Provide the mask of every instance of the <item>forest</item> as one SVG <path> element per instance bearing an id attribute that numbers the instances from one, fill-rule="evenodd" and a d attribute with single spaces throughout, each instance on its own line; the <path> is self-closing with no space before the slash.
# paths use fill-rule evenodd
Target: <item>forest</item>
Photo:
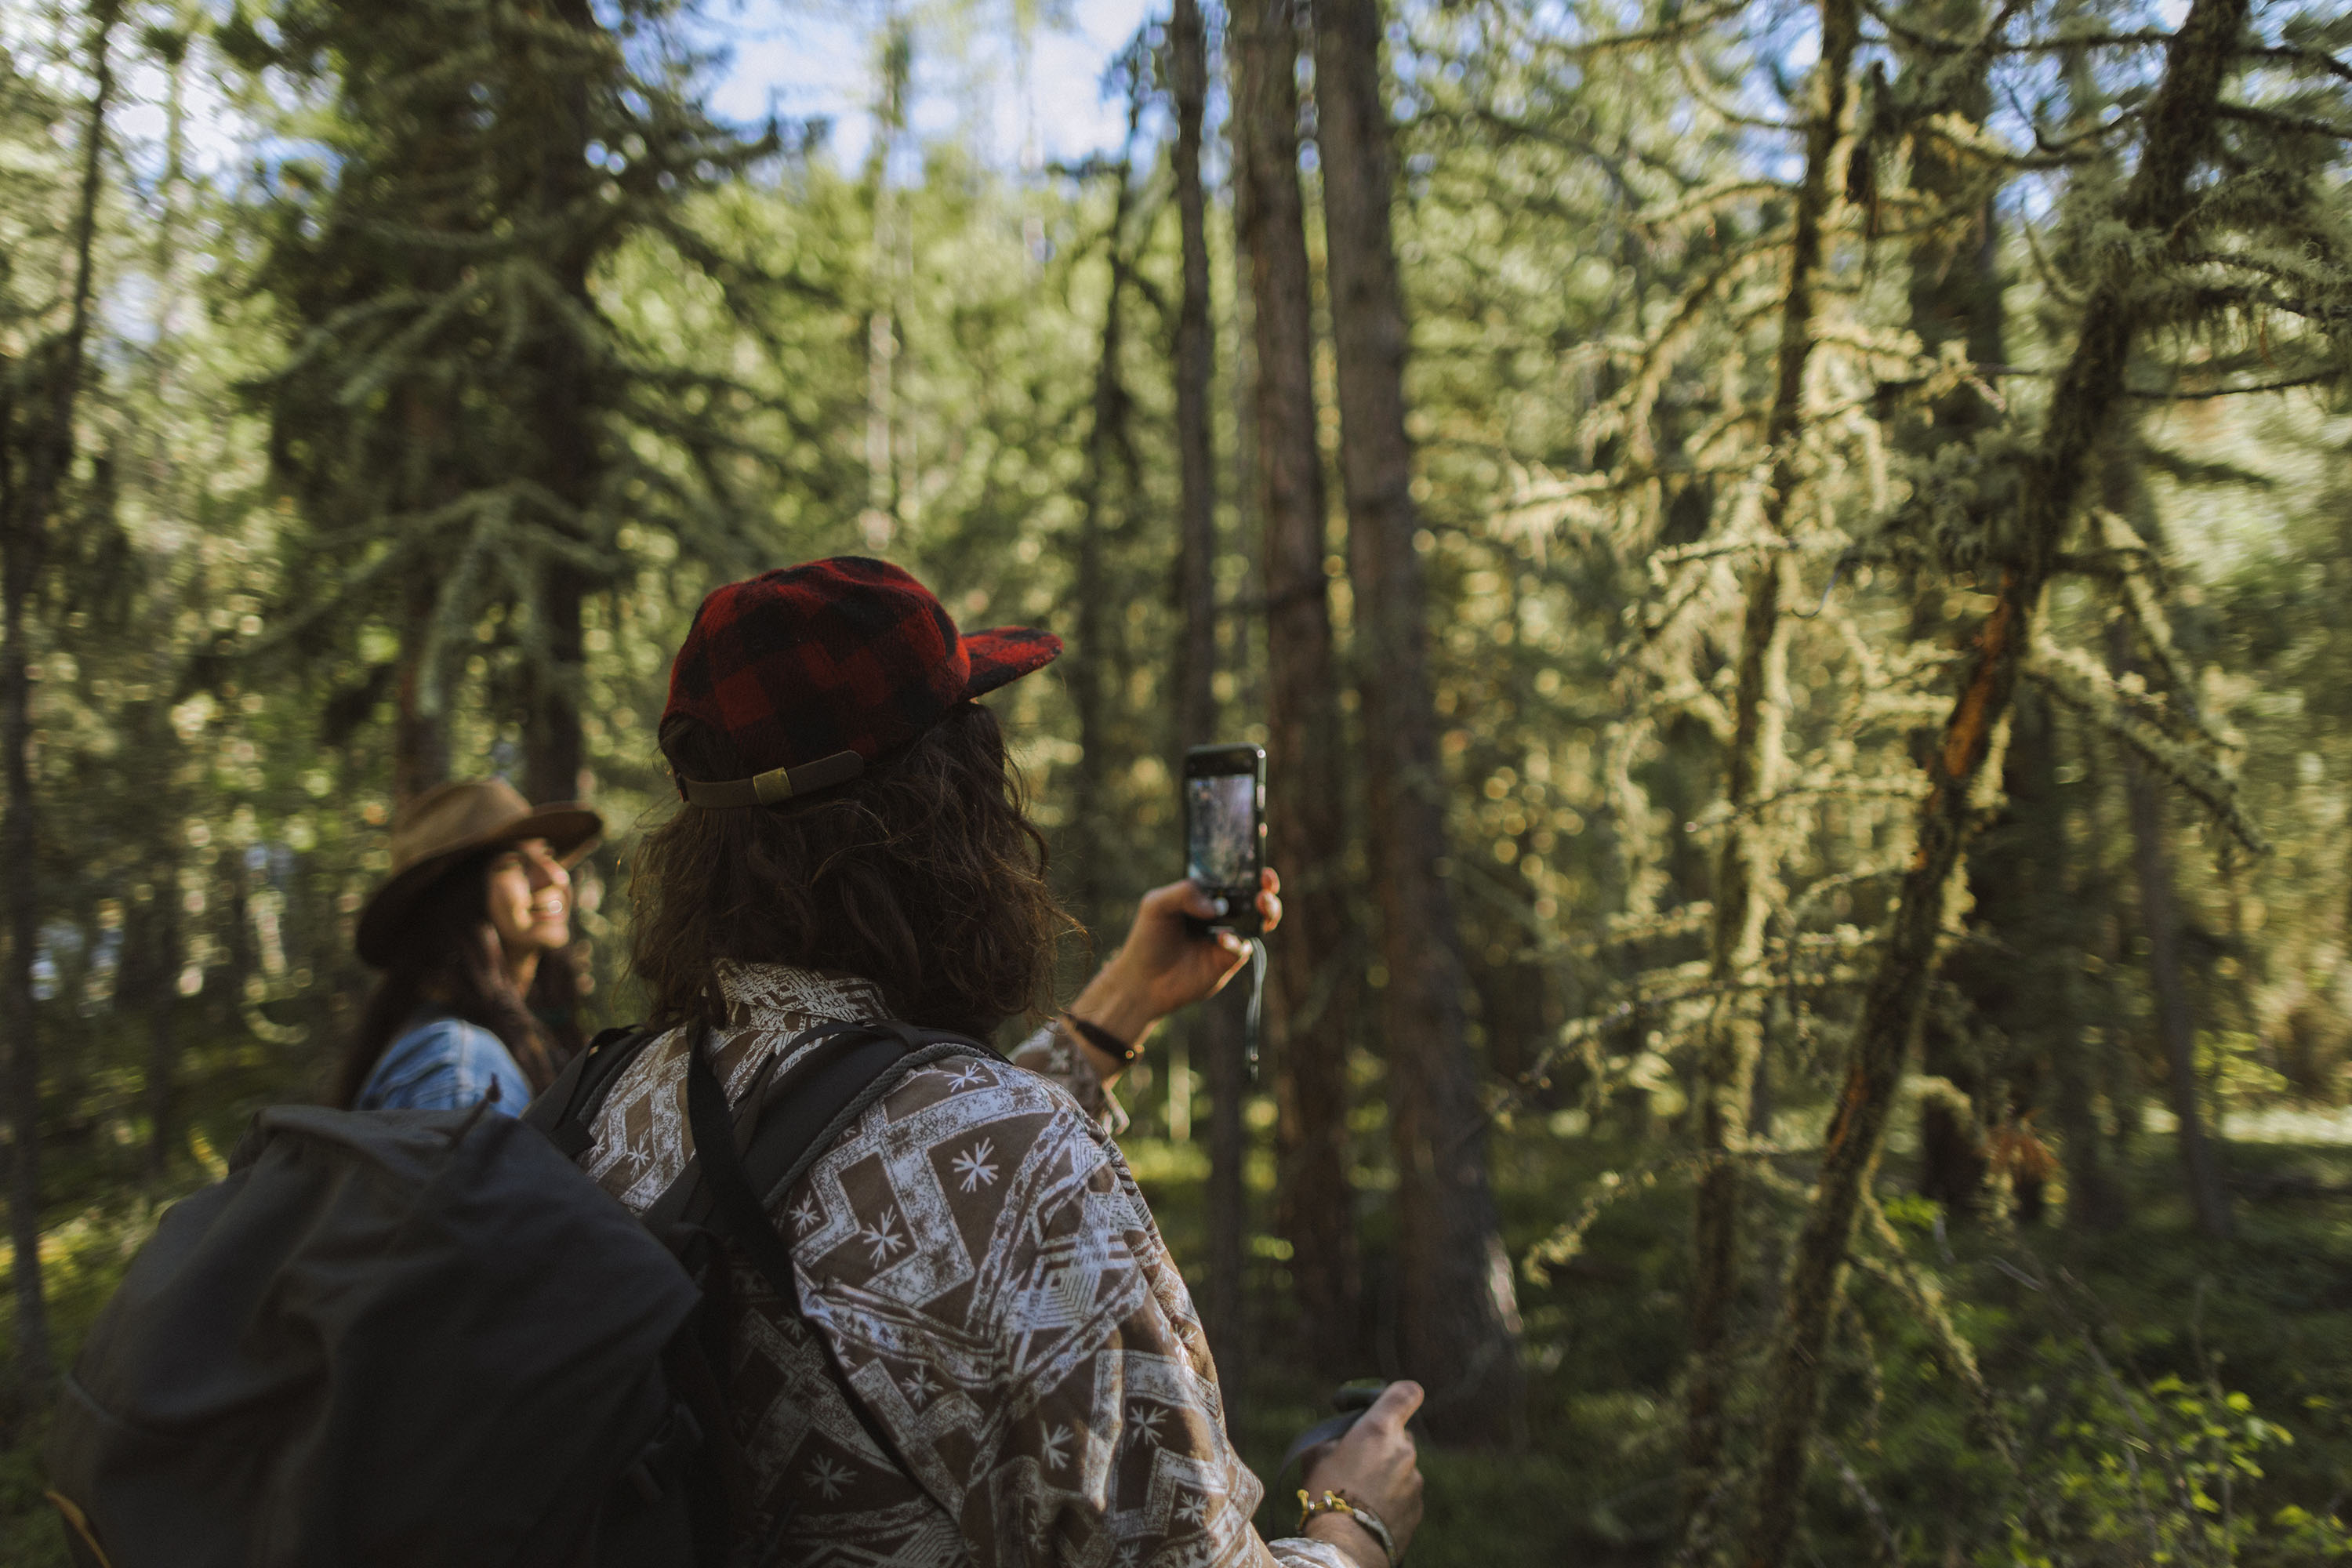
<path id="1" fill-rule="evenodd" d="M 1123 1085 L 1126 1152 L 1206 1315 L 1235 1439 L 1263 1477 L 1345 1379 L 1418 1378 L 1430 1510 L 1412 1556 L 1440 1564 L 2305 1564 L 2352 1559 L 2352 11 L 2299 0 L 1168 0 L 1093 81 L 1044 77 L 1034 45 L 1069 17 L 1025 0 L 836 6 L 860 43 L 857 132 L 778 92 L 757 121 L 713 106 L 732 30 L 762 7 L 653 0 L 0 0 L 0 1017 L 9 1233 L 0 1341 L 0 1563 L 65 1563 L 39 1451 L 62 1370 L 162 1210 L 214 1179 L 257 1108 L 321 1097 L 371 982 L 352 939 L 399 805 L 444 779 L 504 775 L 533 801 L 592 801 L 612 829 L 576 877 L 578 960 L 592 1028 L 639 1016 L 626 960 L 632 844 L 677 806 L 655 740 L 672 651 L 708 590 L 770 566 L 851 552 L 908 566 L 968 626 L 1046 626 L 1067 655 L 998 698 L 1066 904 L 1094 934 L 1060 954 L 1066 998 L 1182 859 L 1177 777 L 1188 745 L 1261 743 L 1285 903 L 1255 1047 L 1240 984 L 1167 1029 Z M 961 71 L 1041 115 L 1100 103 L 1121 132 L 1080 160 L 913 111 L 920 83 Z"/>

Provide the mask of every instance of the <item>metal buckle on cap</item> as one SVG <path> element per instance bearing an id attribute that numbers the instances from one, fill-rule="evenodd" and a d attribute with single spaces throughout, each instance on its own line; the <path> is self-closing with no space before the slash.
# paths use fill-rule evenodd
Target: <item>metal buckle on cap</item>
<path id="1" fill-rule="evenodd" d="M 847 782 L 862 773 L 866 760 L 854 751 L 843 751 L 796 767 L 779 767 L 742 779 L 709 782 L 676 779 L 681 796 L 689 805 L 701 809 L 727 809 L 773 805 Z"/>

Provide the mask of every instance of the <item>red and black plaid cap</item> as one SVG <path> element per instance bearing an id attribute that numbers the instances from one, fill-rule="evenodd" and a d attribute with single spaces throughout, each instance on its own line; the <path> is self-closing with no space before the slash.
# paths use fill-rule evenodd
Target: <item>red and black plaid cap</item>
<path id="1" fill-rule="evenodd" d="M 778 570 L 720 587 L 705 597 L 675 661 L 665 716 L 690 715 L 729 737 L 746 767 L 758 773 L 791 769 L 850 752 L 869 763 L 932 726 L 956 706 L 1045 666 L 1063 650 L 1059 637 L 1041 630 L 1011 626 L 961 634 L 937 598 L 905 570 L 879 560 L 845 555 Z"/>

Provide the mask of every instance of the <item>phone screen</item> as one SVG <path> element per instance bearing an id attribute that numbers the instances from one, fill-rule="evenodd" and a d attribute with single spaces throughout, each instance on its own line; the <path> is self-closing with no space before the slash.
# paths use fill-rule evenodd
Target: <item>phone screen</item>
<path id="1" fill-rule="evenodd" d="M 1252 772 L 1186 777 L 1188 839 L 1188 878 L 1206 888 L 1245 888 L 1255 881 L 1257 842 L 1255 802 L 1256 780 Z"/>

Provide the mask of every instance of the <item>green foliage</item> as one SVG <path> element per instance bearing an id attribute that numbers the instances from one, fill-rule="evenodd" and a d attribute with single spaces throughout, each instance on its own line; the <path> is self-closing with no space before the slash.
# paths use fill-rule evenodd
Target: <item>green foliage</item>
<path id="1" fill-rule="evenodd" d="M 1515 0 L 1396 6 L 1397 235 L 1412 316 L 1418 497 L 1463 932 L 1531 1385 L 1526 1447 L 1435 1459 L 1421 1562 L 1664 1561 L 1677 1526 L 1696 1043 L 1735 1006 L 1762 1042 L 1734 1416 L 1752 1425 L 1770 1395 L 1755 1382 L 1848 1030 L 1909 853 L 1918 762 L 2014 540 L 2025 462 L 2084 300 L 2104 279 L 2143 295 L 2155 329 L 2126 373 L 2135 415 L 2102 444 L 1932 999 L 1920 1066 L 1967 1101 L 1992 1173 L 1972 1214 L 1915 1190 L 1927 1180 L 1906 1106 L 1878 1191 L 1902 1258 L 1869 1240 L 1825 1354 L 1825 1441 L 1805 1498 L 1820 1561 L 2294 1564 L 2345 1556 L 2352 1340 L 2334 1143 L 2229 1151 L 2241 1235 L 2226 1250 L 2190 1239 L 2160 1112 L 2161 1048 L 2125 758 L 2141 759 L 2180 803 L 2159 825 L 2180 910 L 2195 1098 L 2225 1133 L 2337 1127 L 2352 1092 L 2352 431 L 2340 403 L 2351 275 L 2341 123 L 2351 22 L 2324 7 L 2264 9 L 2193 223 L 2152 247 L 2113 222 L 2156 56 L 2125 6 L 2073 0 L 2005 11 L 2002 41 L 1965 47 L 1997 9 L 1952 2 L 1875 11 L 1835 205 L 1790 492 L 1775 500 L 1764 443 L 1785 295 L 1799 25 L 1764 8 L 1537 7 Z M 35 610 L 49 1284 L 68 1354 L 158 1205 L 215 1170 L 256 1106 L 313 1091 L 367 981 L 348 927 L 385 863 L 382 834 L 416 741 L 436 727 L 457 773 L 522 770 L 555 697 L 576 709 L 582 757 L 616 840 L 583 872 L 595 1024 L 630 1016 L 623 971 L 629 827 L 662 807 L 654 745 L 668 651 L 701 593 L 726 576 L 831 551 L 883 551 L 934 582 L 966 623 L 1045 625 L 1107 692 L 1105 723 L 1083 748 L 1068 690 L 1052 678 L 996 700 L 1056 848 L 1056 875 L 1087 872 L 1106 911 L 1175 865 L 1171 678 L 1177 489 L 1166 331 L 1177 281 L 1174 218 L 1147 138 L 1116 234 L 1104 166 L 1013 177 L 952 140 L 839 166 L 819 137 L 719 123 L 685 8 L 477 0 L 126 11 L 127 89 L 142 104 L 218 79 L 236 99 L 258 163 L 211 170 L 189 157 L 184 125 L 149 113 L 118 127 L 100 217 L 100 308 L 67 531 Z M 23 388 L 55 332 L 74 119 L 87 83 L 12 13 L 0 64 L 0 347 Z M 1717 974 L 1707 953 L 1743 617 L 1755 568 L 1785 562 L 1786 670 L 1773 679 L 1776 771 L 1749 816 L 1769 869 L 1759 958 Z M 1114 247 L 1136 268 L 1121 356 L 1108 368 L 1131 402 L 1134 489 L 1104 510 L 1091 639 L 1078 636 L 1087 444 Z M 1263 606 L 1238 466 L 1220 494 L 1220 699 L 1232 733 L 1261 739 Z M 1131 1154 L 1181 1258 L 1201 1256 L 1202 1152 L 1166 1140 L 1198 1078 L 1161 1059 L 1130 1079 Z M 1240 1440 L 1262 1466 L 1322 1393 L 1283 1372 L 1290 1320 L 1285 1258 L 1252 1253 L 1256 1363 L 1237 1388 Z M 1359 1038 L 1352 1158 L 1375 1313 L 1391 1265 L 1383 1040 Z M 1221 454 L 1246 453 L 1241 285 L 1228 212 L 1212 211 Z M 29 1426 L 0 1459 L 0 1561 L 53 1559 Z M 1979 1367 L 2023 1476 L 1955 1369 L 1955 1343 Z M 1353 635 L 1343 537 L 1332 533 L 1333 605 L 1343 644 Z M 901 88 L 928 44 L 919 27 L 891 34 Z M 2086 1169 L 2117 1186 L 2117 1214 L 2095 1215 Z M 1940 1293 L 1942 1324 L 1924 1319 L 1905 1267 Z M 2018 1210 L 2032 1182 L 2063 1235 Z M 1256 1158 L 1255 1202 L 1269 1205 L 1274 1162 Z"/>

